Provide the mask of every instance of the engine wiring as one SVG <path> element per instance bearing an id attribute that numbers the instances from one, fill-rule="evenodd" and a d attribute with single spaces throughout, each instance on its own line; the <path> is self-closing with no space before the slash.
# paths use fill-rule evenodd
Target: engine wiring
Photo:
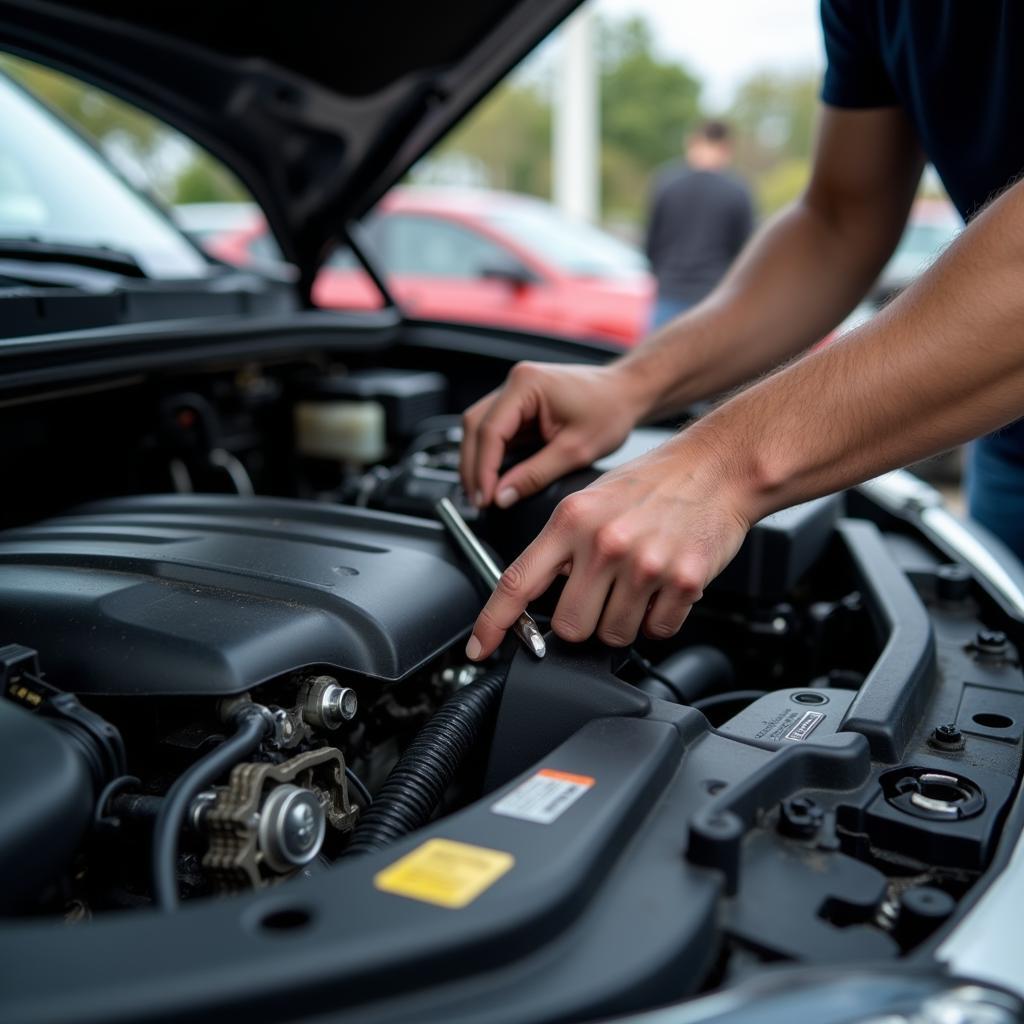
<path id="1" fill-rule="evenodd" d="M 371 806 L 373 802 L 373 798 L 368 788 L 359 776 L 354 772 L 352 768 L 346 765 L 345 770 L 345 774 L 349 784 L 355 791 L 361 803 L 367 808 Z"/>

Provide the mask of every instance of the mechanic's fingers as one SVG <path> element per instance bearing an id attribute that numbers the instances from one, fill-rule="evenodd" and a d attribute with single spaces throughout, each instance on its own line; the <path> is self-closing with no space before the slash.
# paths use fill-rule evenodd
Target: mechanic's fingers
<path id="1" fill-rule="evenodd" d="M 591 458 L 583 444 L 575 440 L 571 434 L 559 434 L 539 452 L 515 466 L 502 476 L 495 486 L 495 503 L 502 508 L 508 508 L 521 499 L 535 494 L 565 474 L 589 463 Z"/>
<path id="2" fill-rule="evenodd" d="M 463 439 L 460 449 L 460 461 L 459 472 L 464 492 L 474 504 L 479 504 L 477 498 L 476 463 L 478 443 L 478 432 L 480 423 L 497 396 L 494 392 L 475 403 L 463 413 L 462 422 Z"/>
<path id="3" fill-rule="evenodd" d="M 536 396 L 529 392 L 506 390 L 502 391 L 484 415 L 477 431 L 477 448 L 475 454 L 475 488 L 480 497 L 481 506 L 488 506 L 494 499 L 498 473 L 509 442 L 517 435 L 523 425 L 531 420 L 536 414 Z"/>
<path id="4" fill-rule="evenodd" d="M 463 424 L 463 435 L 460 450 L 460 456 L 459 473 L 463 491 L 473 504 L 478 504 L 476 495 L 477 491 L 475 480 L 476 440 L 476 433 L 464 417 Z"/>
<path id="5" fill-rule="evenodd" d="M 610 565 L 600 568 L 579 564 L 573 566 L 552 618 L 551 625 L 556 635 L 569 642 L 582 642 L 592 635 L 601 617 L 607 597 L 614 580 L 614 568 Z"/>
<path id="6" fill-rule="evenodd" d="M 702 595 L 696 580 L 684 579 L 665 586 L 657 594 L 652 602 L 643 620 L 643 633 L 651 639 L 667 639 L 679 632 L 693 605 Z M 678 586 L 684 582 L 687 586 Z"/>
<path id="7" fill-rule="evenodd" d="M 640 585 L 625 579 L 620 575 L 614 582 L 603 613 L 597 628 L 597 638 L 611 647 L 626 647 L 634 641 L 648 610 L 654 590 L 652 584 Z"/>
<path id="8" fill-rule="evenodd" d="M 570 555 L 570 549 L 553 531 L 545 530 L 502 574 L 497 586 L 478 616 L 466 648 L 466 655 L 473 662 L 488 657 L 501 643 L 507 631 L 532 600 L 544 593 L 563 568 Z"/>

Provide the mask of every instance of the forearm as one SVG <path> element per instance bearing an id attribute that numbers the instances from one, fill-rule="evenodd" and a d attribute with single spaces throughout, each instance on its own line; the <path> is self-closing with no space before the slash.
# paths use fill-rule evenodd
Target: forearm
<path id="1" fill-rule="evenodd" d="M 683 317 L 671 323 L 619 361 L 619 368 L 643 391 L 646 416 L 668 415 L 695 401 L 719 395 L 766 372 L 820 340 L 854 307 L 876 276 L 888 253 L 872 241 L 866 244 L 802 199 L 770 222 L 753 239 L 721 285 L 707 299 Z"/>
<path id="2" fill-rule="evenodd" d="M 992 430 L 1024 414 L 1024 256 L 1024 191 L 1017 185 L 976 221 L 927 274 L 869 323 L 842 340 L 769 377 L 716 410 L 693 427 L 692 443 L 708 446 L 722 459 L 727 486 L 739 487 L 745 512 L 752 519 L 820 494 L 836 491 L 895 467 L 905 465 Z"/>

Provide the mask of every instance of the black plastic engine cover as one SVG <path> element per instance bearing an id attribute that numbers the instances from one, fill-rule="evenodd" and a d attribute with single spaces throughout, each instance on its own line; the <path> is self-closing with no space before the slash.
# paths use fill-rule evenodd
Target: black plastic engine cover
<path id="1" fill-rule="evenodd" d="M 403 678 L 467 633 L 480 607 L 480 597 L 439 524 L 384 513 L 283 499 L 158 495 L 101 502 L 31 526 L 0 533 L 0 640 L 18 641 L 44 652 L 49 676 L 65 689 L 98 694 L 144 695 L 233 694 L 305 665 L 324 665 L 383 680 Z"/>

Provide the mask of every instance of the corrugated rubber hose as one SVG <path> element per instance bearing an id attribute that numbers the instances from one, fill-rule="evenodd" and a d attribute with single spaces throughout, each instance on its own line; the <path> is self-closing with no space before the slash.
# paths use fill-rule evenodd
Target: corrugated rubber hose
<path id="1" fill-rule="evenodd" d="M 505 679 L 505 670 L 481 676 L 453 694 L 426 723 L 401 756 L 363 818 L 346 853 L 357 854 L 372 852 L 423 826 L 429 821 L 454 777 L 481 739 L 489 735 L 495 719 Z"/>

